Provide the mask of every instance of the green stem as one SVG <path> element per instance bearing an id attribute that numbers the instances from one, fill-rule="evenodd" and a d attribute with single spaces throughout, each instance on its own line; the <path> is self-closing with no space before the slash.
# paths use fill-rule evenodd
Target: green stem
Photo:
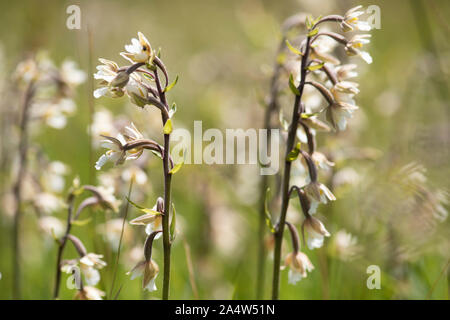
<path id="1" fill-rule="evenodd" d="M 170 135 L 164 135 L 164 159 L 163 157 L 164 165 L 164 214 L 162 218 L 163 234 L 164 262 L 164 268 L 163 291 L 163 300 L 168 300 L 169 296 L 170 276 L 170 264 L 171 260 L 170 258 L 171 250 L 170 231 L 169 222 L 171 202 L 171 176 L 172 176 L 169 172 L 169 149 Z"/>
<path id="2" fill-rule="evenodd" d="M 171 179 L 172 175 L 170 172 L 170 134 L 164 134 L 163 170 L 164 172 L 164 214 L 162 218 L 163 236 L 164 265 L 163 278 L 163 289 L 162 300 L 169 300 L 170 276 L 171 250 L 170 227 L 171 190 Z M 164 126 L 169 119 L 167 111 L 169 109 L 164 92 L 162 89 L 157 70 L 154 73 L 155 77 L 155 81 L 157 88 L 159 97 L 163 107 L 161 110 L 163 125 Z M 167 80 L 167 74 L 165 70 L 163 71 Z"/>

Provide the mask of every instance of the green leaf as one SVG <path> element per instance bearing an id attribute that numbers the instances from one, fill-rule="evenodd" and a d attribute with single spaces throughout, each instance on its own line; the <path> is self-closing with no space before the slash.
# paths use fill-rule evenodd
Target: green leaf
<path id="1" fill-rule="evenodd" d="M 287 161 L 291 162 L 297 159 L 298 156 L 300 152 L 301 144 L 299 141 L 296 146 L 290 151 L 286 159 Z"/>
<path id="2" fill-rule="evenodd" d="M 307 119 L 313 117 L 314 117 L 320 114 L 320 112 L 316 112 L 314 113 L 302 113 L 301 116 L 302 119 Z"/>
<path id="3" fill-rule="evenodd" d="M 83 193 L 84 189 L 83 185 L 82 187 L 80 187 L 76 189 L 74 189 L 71 193 L 75 196 L 77 196 Z"/>
<path id="4" fill-rule="evenodd" d="M 323 61 L 322 63 L 308 66 L 307 69 L 311 71 L 315 71 L 320 69 L 323 68 L 323 67 L 325 63 Z"/>
<path id="5" fill-rule="evenodd" d="M 166 134 L 170 134 L 172 131 L 173 130 L 172 123 L 171 119 L 168 119 L 165 124 L 163 128 L 163 133 Z"/>
<path id="6" fill-rule="evenodd" d="M 170 237 L 172 241 L 175 239 L 176 235 L 175 230 L 176 232 L 176 212 L 174 204 L 172 202 L 172 210 L 173 208 L 172 218 L 170 226 Z"/>
<path id="7" fill-rule="evenodd" d="M 169 172 L 169 174 L 174 174 L 178 172 L 180 170 L 184 163 L 184 159 L 183 161 L 175 165 Z"/>
<path id="8" fill-rule="evenodd" d="M 177 75 L 174 81 L 166 87 L 163 91 L 163 92 L 167 92 L 171 90 L 176 84 L 178 80 L 179 76 L 178 78 L 178 75 Z"/>
<path id="9" fill-rule="evenodd" d="M 270 193 L 270 189 L 269 186 L 266 190 L 266 195 L 264 201 L 265 214 L 266 218 L 266 223 L 272 233 L 276 232 L 272 222 L 271 217 L 268 206 L 268 201 Z"/>
<path id="10" fill-rule="evenodd" d="M 303 56 L 303 53 L 299 50 L 292 46 L 293 45 L 289 42 L 290 41 L 286 39 L 286 44 L 289 50 L 293 53 L 297 55 Z"/>
<path id="11" fill-rule="evenodd" d="M 83 193 L 84 190 L 84 186 L 80 186 L 80 180 L 78 176 L 76 176 L 73 181 L 72 184 L 72 185 L 69 190 L 69 193 L 76 197 Z"/>
<path id="12" fill-rule="evenodd" d="M 145 207 L 139 205 L 134 202 L 126 196 L 127 201 L 131 204 L 138 209 L 143 210 L 141 209 L 145 209 Z"/>
<path id="13" fill-rule="evenodd" d="M 126 196 L 127 201 L 136 208 L 145 213 L 151 215 L 161 215 L 162 213 L 152 209 L 144 207 L 135 203 L 130 199 Z"/>
<path id="14" fill-rule="evenodd" d="M 323 15 L 319 15 L 317 18 L 312 21 L 312 24 L 315 25 L 322 19 Z"/>
<path id="15" fill-rule="evenodd" d="M 91 218 L 86 218 L 88 219 L 80 220 L 74 220 L 70 223 L 72 223 L 72 225 L 79 226 L 83 226 L 88 224 L 93 219 Z"/>
<path id="16" fill-rule="evenodd" d="M 305 22 L 308 30 L 310 30 L 313 26 L 312 20 L 313 20 L 312 16 L 307 16 L 306 20 Z"/>
<path id="17" fill-rule="evenodd" d="M 319 30 L 317 28 L 312 30 L 308 33 L 308 37 L 311 37 L 317 34 Z"/>
<path id="18" fill-rule="evenodd" d="M 181 162 L 175 165 L 174 166 L 169 172 L 169 174 L 174 174 L 179 171 L 184 164 L 185 162 L 186 153 L 186 149 L 183 149 L 182 154 L 182 156 L 183 158 Z"/>
<path id="19" fill-rule="evenodd" d="M 292 92 L 296 95 L 300 95 L 300 93 L 297 87 L 295 86 L 294 81 L 292 74 L 291 74 L 289 78 L 289 86 Z"/>

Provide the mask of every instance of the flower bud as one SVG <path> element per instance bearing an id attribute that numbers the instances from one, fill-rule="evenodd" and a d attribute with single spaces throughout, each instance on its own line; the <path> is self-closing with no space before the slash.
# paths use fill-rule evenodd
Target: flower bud
<path id="1" fill-rule="evenodd" d="M 129 74 L 125 71 L 120 71 L 116 76 L 111 82 L 110 84 L 112 87 L 116 87 L 123 88 L 128 83 L 129 79 Z"/>
<path id="2" fill-rule="evenodd" d="M 163 213 L 164 213 L 164 201 L 162 197 L 158 197 L 157 199 L 156 206 L 156 211 Z"/>

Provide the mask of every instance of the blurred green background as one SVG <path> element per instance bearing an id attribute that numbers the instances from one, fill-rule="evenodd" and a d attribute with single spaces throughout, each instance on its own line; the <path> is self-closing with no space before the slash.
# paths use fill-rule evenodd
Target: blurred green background
<path id="1" fill-rule="evenodd" d="M 2 51 L 2 90 L 9 89 L 8 83 L 15 66 L 30 53 L 45 49 L 58 66 L 68 56 L 88 73 L 88 81 L 77 89 L 77 111 L 62 131 L 44 127 L 31 141 L 40 146 L 50 160 L 62 161 L 71 167 L 66 186 L 77 174 L 83 183 L 96 183 L 92 162 L 104 151 L 97 146 L 91 158 L 88 130 L 93 83 L 92 75 L 98 58 L 103 57 L 125 64 L 119 53 L 138 31 L 143 32 L 155 48 L 161 47 L 162 57 L 172 78 L 179 74 L 179 82 L 169 95 L 169 101 L 179 105 L 174 125 L 193 131 L 193 120 L 203 120 L 203 128 L 257 128 L 262 126 L 264 110 L 260 102 L 269 89 L 269 80 L 280 37 L 280 26 L 287 17 L 300 12 L 319 14 L 343 13 L 353 6 L 377 4 L 381 9 L 381 30 L 373 30 L 370 48 L 374 64 L 361 66 L 359 80 L 361 92 L 356 101 L 361 107 L 346 133 L 321 138 L 318 144 L 337 156 L 335 171 L 351 167 L 358 176 L 357 182 L 334 188 L 338 201 L 320 209 L 321 217 L 332 235 L 319 250 L 306 252 L 317 269 L 295 286 L 287 284 L 287 271 L 281 271 L 280 298 L 288 299 L 448 299 L 449 291 L 448 265 L 450 248 L 448 219 L 436 219 L 436 212 L 447 212 L 448 204 L 444 199 L 449 189 L 449 77 L 450 48 L 448 40 L 450 7 L 449 1 L 320 1 L 316 0 L 264 1 L 260 0 L 198 1 L 35 1 L 0 2 L 0 44 Z M 228 166 L 186 165 L 173 179 L 173 198 L 180 220 L 180 233 L 173 247 L 171 299 L 255 299 L 256 279 L 259 174 L 256 166 Z M 22 290 L 24 299 L 50 299 L 53 289 L 56 248 L 38 229 L 36 217 L 30 208 L 24 215 L 21 234 L 23 282 Z M 88 226 L 74 228 L 74 232 L 86 245 L 88 249 L 105 255 L 108 266 L 102 270 L 101 290 L 110 292 L 115 254 L 95 231 L 95 226 L 115 215 L 98 210 Z M 143 243 L 143 229 L 133 227 L 134 237 L 124 244 L 115 288 L 122 287 L 119 299 L 160 298 L 162 275 L 157 280 L 158 292 L 142 295 L 139 279 L 131 281 L 125 274 L 133 264 L 127 260 L 132 248 Z M 103 107 L 136 123 L 145 131 L 158 134 L 162 126 L 153 119 L 158 114 L 136 108 L 123 99 L 102 99 L 94 101 L 96 110 Z M 11 218 L 2 205 L 0 228 L 0 299 L 11 299 Z M 138 202 L 151 207 L 162 191 L 162 174 L 157 160 L 150 158 L 148 173 L 150 186 Z M 409 163 L 418 163 L 427 171 L 419 179 L 427 197 L 408 185 L 405 190 L 399 170 Z M 66 9 L 72 3 L 81 7 L 82 30 L 68 30 Z M 366 285 L 368 265 L 379 265 L 382 272 L 381 290 L 369 290 Z M 358 240 L 350 259 L 346 257 L 336 236 L 343 229 Z M 3 93 L 2 109 L 18 108 L 21 96 L 18 90 Z M 1 195 L 11 189 L 10 166 L 5 165 L 1 174 Z M 269 298 L 272 260 L 270 251 L 267 261 L 264 298 Z M 376 156 L 346 158 L 346 151 L 364 150 Z M 190 249 L 195 290 L 190 282 L 185 243 Z M 157 243 L 153 257 L 162 270 L 162 243 Z M 71 299 L 75 292 L 66 288 L 64 274 L 60 298 Z M 72 258 L 77 255 L 69 244 L 64 257 Z M 7 141 L 6 124 L 2 120 L 2 141 Z M 127 187 L 118 190 L 117 197 L 124 200 Z M 134 218 L 140 213 L 130 208 L 129 217 Z M 294 218 L 299 211 L 295 202 L 292 210 Z M 290 245 L 287 236 L 284 246 L 287 254 Z M 66 211 L 54 215 L 64 220 Z"/>

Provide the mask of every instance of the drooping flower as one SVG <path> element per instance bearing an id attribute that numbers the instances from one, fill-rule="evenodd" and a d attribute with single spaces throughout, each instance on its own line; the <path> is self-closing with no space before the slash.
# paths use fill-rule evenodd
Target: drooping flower
<path id="1" fill-rule="evenodd" d="M 116 189 L 112 186 L 98 186 L 96 189 L 100 195 L 102 203 L 113 210 L 114 212 L 118 212 L 119 210 L 120 205 L 122 201 L 116 198 L 114 194 L 115 190 Z"/>
<path id="2" fill-rule="evenodd" d="M 100 259 L 103 258 L 103 255 L 92 253 L 88 253 L 80 259 L 80 268 L 83 273 L 85 280 L 88 285 L 96 285 L 100 280 L 100 275 L 99 270 L 106 266 L 106 262 Z"/>
<path id="3" fill-rule="evenodd" d="M 354 95 L 359 94 L 358 83 L 349 81 L 341 81 L 337 83 L 336 83 L 332 89 L 334 92 L 333 94 L 336 100 L 340 101 L 344 101 L 348 99 L 346 96 L 349 95 L 351 99 Z"/>
<path id="4" fill-rule="evenodd" d="M 353 186 L 357 184 L 361 181 L 361 177 L 358 173 L 357 171 L 350 167 L 344 167 L 338 171 L 334 174 L 332 183 L 334 188 L 337 188 L 344 185 L 351 185 Z"/>
<path id="5" fill-rule="evenodd" d="M 158 201 L 161 199 L 158 199 L 156 204 L 153 207 L 150 212 L 140 216 L 130 221 L 130 224 L 135 225 L 140 225 L 145 226 L 145 232 L 149 235 L 156 231 L 161 230 L 162 226 L 162 214 L 158 214 L 164 210 L 162 208 L 158 208 Z M 158 233 L 154 238 L 157 239 L 161 237 L 162 233 Z"/>
<path id="6" fill-rule="evenodd" d="M 362 34 L 360 35 L 356 35 L 352 37 L 350 41 L 348 41 L 347 45 L 346 43 L 345 50 L 348 56 L 356 56 L 354 55 L 360 56 L 363 60 L 369 64 L 370 64 L 374 61 L 373 60 L 371 56 L 368 52 L 360 50 L 363 46 L 365 44 L 371 43 L 370 42 L 369 38 L 372 36 L 369 34 Z"/>
<path id="7" fill-rule="evenodd" d="M 142 185 L 146 184 L 147 180 L 147 176 L 145 172 L 140 168 L 137 166 L 134 166 L 127 168 L 122 172 L 121 176 L 123 180 L 127 182 L 132 181 L 138 184 L 138 185 Z"/>
<path id="8" fill-rule="evenodd" d="M 154 57 L 154 53 L 149 42 L 145 36 L 140 32 L 138 32 L 138 39 L 132 37 L 131 44 L 125 46 L 126 52 L 122 52 L 121 54 L 123 57 L 131 62 L 138 62 L 151 63 Z"/>
<path id="9" fill-rule="evenodd" d="M 79 290 L 75 296 L 76 301 L 77 300 L 102 300 L 102 298 L 105 294 L 106 293 L 97 288 L 89 286 L 84 286 L 83 289 Z"/>
<path id="10" fill-rule="evenodd" d="M 117 136 L 117 130 L 114 125 L 114 121 L 113 114 L 108 110 L 104 108 L 101 108 L 95 112 L 93 118 L 93 122 L 90 129 L 93 136 L 105 135 L 108 136 Z"/>
<path id="11" fill-rule="evenodd" d="M 145 80 L 140 77 L 137 73 L 132 73 L 128 82 L 125 88 L 126 90 L 125 91 L 129 98 L 132 103 L 140 107 L 142 107 L 146 104 L 145 100 L 146 100 L 148 95 L 148 91 L 149 91 L 145 83 Z"/>
<path id="12" fill-rule="evenodd" d="M 344 20 L 342 21 L 340 25 L 342 29 L 345 32 L 354 31 L 369 31 L 372 29 L 371 28 L 367 21 L 363 21 L 358 18 L 366 12 L 359 10 L 364 6 L 360 5 L 359 5 L 347 11 L 344 16 Z"/>
<path id="13" fill-rule="evenodd" d="M 357 77 L 358 75 L 357 71 L 354 70 L 358 67 L 357 66 L 356 64 L 344 64 L 346 65 L 337 66 L 335 69 L 336 74 L 338 79 L 338 81 L 343 81 L 352 78 Z"/>
<path id="14" fill-rule="evenodd" d="M 34 103 L 32 107 L 32 112 L 33 118 L 42 120 L 49 126 L 56 129 L 61 129 L 65 127 L 67 123 L 67 117 L 75 112 L 76 108 L 76 104 L 72 99 L 66 98 L 62 98 L 55 101 L 49 101 L 45 100 Z"/>
<path id="15" fill-rule="evenodd" d="M 318 37 L 314 42 L 311 48 L 311 53 L 310 55 L 311 59 L 317 59 L 336 65 L 340 64 L 340 61 L 334 56 L 331 53 L 337 45 L 336 41 L 328 37 Z M 323 28 L 322 31 L 327 31 L 326 28 Z"/>
<path id="16" fill-rule="evenodd" d="M 40 218 L 39 219 L 38 224 L 40 229 L 49 236 L 59 238 L 63 235 L 65 231 L 65 227 L 63 223 L 58 219 L 52 216 L 44 216 Z"/>
<path id="17" fill-rule="evenodd" d="M 120 240 L 122 233 L 122 226 L 124 227 L 123 234 L 123 242 L 128 242 L 131 238 L 131 231 L 127 225 L 123 225 L 123 219 L 118 218 L 116 219 L 112 219 L 105 222 L 105 223 L 98 226 L 98 230 L 109 244 L 114 251 L 118 251 Z"/>
<path id="18" fill-rule="evenodd" d="M 30 58 L 18 64 L 15 71 L 14 70 L 13 78 L 18 81 L 27 84 L 33 81 L 39 80 L 38 79 L 40 74 L 38 66 L 35 60 Z"/>
<path id="19" fill-rule="evenodd" d="M 324 237 L 329 237 L 330 233 L 326 229 L 322 222 L 318 219 L 311 216 L 308 216 L 305 220 L 303 224 L 304 229 L 308 235 L 307 244 L 309 249 L 311 250 L 315 248 L 319 248 L 322 247 L 324 241 Z"/>
<path id="20" fill-rule="evenodd" d="M 51 193 L 47 192 L 42 192 L 35 195 L 33 201 L 34 205 L 42 212 L 46 214 L 52 214 L 64 208 L 64 203 L 62 199 L 55 195 Z"/>
<path id="21" fill-rule="evenodd" d="M 353 112 L 357 110 L 359 108 L 358 107 L 350 105 L 333 104 L 327 110 L 327 118 L 335 128 L 337 128 L 342 131 L 346 129 L 348 119 L 352 118 L 353 116 Z"/>
<path id="22" fill-rule="evenodd" d="M 78 86 L 86 80 L 87 76 L 85 72 L 79 69 L 78 68 L 76 62 L 75 62 L 71 60 L 65 60 L 62 64 L 60 69 L 60 73 L 61 79 L 63 82 L 72 87 Z"/>
<path id="23" fill-rule="evenodd" d="M 307 255 L 300 251 L 296 253 L 289 253 L 286 257 L 285 262 L 285 266 L 289 267 L 289 271 L 288 278 L 289 283 L 294 285 L 298 282 L 303 278 L 307 277 L 307 272 L 311 272 L 314 268 L 312 264 Z"/>
<path id="24" fill-rule="evenodd" d="M 335 165 L 334 162 L 328 160 L 326 156 L 323 153 L 316 151 L 315 150 L 311 156 L 311 157 L 316 166 L 317 167 L 324 170 L 328 170 Z"/>
<path id="25" fill-rule="evenodd" d="M 357 238 L 350 233 L 344 230 L 340 230 L 334 235 L 331 249 L 333 249 L 338 257 L 343 260 L 349 260 L 353 258 L 357 255 L 361 248 L 358 246 L 358 242 Z"/>
<path id="26" fill-rule="evenodd" d="M 143 152 L 143 148 L 136 148 L 129 150 L 125 150 L 124 148 L 128 142 L 141 139 L 143 138 L 143 136 L 132 123 L 130 127 L 126 127 L 124 134 L 119 133 L 116 138 L 111 137 L 107 136 L 102 136 L 108 140 L 103 140 L 102 147 L 109 149 L 108 151 L 99 158 L 95 165 L 96 170 L 100 170 L 103 165 L 108 162 L 113 162 L 117 165 L 122 164 L 127 160 L 133 160 L 139 158 Z"/>
<path id="27" fill-rule="evenodd" d="M 328 121 L 332 124 L 335 129 L 345 130 L 347 125 L 347 120 L 351 118 L 354 112 L 358 109 L 353 98 L 355 94 L 359 92 L 356 84 L 352 82 L 346 81 L 342 81 L 337 84 L 332 88 L 330 90 L 334 98 L 332 103 L 327 110 L 326 116 Z"/>
<path id="28" fill-rule="evenodd" d="M 80 263 L 84 265 L 89 267 L 93 267 L 97 269 L 101 269 L 107 265 L 103 260 L 101 260 L 103 257 L 103 255 L 92 253 L 88 253 L 80 259 Z"/>
<path id="29" fill-rule="evenodd" d="M 157 290 L 155 282 L 157 276 L 159 271 L 158 265 L 151 259 L 148 261 L 141 261 L 130 271 L 126 274 L 131 276 L 131 280 L 141 276 L 143 277 L 142 285 L 143 289 L 151 292 Z"/>
<path id="30" fill-rule="evenodd" d="M 118 65 L 112 61 L 100 58 L 99 61 L 103 64 L 98 66 L 97 67 L 97 72 L 93 78 L 101 80 L 99 88 L 94 91 L 94 97 L 99 98 L 103 96 L 114 98 L 122 97 L 126 93 L 129 97 L 131 102 L 141 107 L 146 104 L 143 102 L 147 99 L 149 88 L 148 90 L 146 82 L 138 73 L 134 72 L 130 75 L 125 71 L 120 71 Z"/>
<path id="31" fill-rule="evenodd" d="M 332 192 L 323 184 L 316 181 L 314 182 L 312 181 L 304 188 L 306 193 L 310 199 L 311 201 L 311 205 L 315 202 L 322 203 L 326 204 L 328 201 L 332 201 L 336 200 L 336 199 Z"/>
<path id="32" fill-rule="evenodd" d="M 117 77 L 119 71 L 119 67 L 114 61 L 106 60 L 108 59 L 99 58 L 99 61 L 103 64 L 96 67 L 98 72 L 94 74 L 94 78 L 100 80 L 101 87 L 95 90 L 93 94 L 95 98 L 99 98 L 103 96 L 115 98 L 120 97 L 124 95 L 124 90 L 120 87 L 115 87 L 111 86 L 112 81 Z"/>
<path id="33" fill-rule="evenodd" d="M 65 180 L 64 176 L 68 174 L 69 170 L 68 166 L 63 163 L 59 161 L 52 161 L 48 166 L 43 174 L 43 179 L 42 183 L 46 189 L 55 192 L 62 192 L 64 188 L 65 184 Z"/>

